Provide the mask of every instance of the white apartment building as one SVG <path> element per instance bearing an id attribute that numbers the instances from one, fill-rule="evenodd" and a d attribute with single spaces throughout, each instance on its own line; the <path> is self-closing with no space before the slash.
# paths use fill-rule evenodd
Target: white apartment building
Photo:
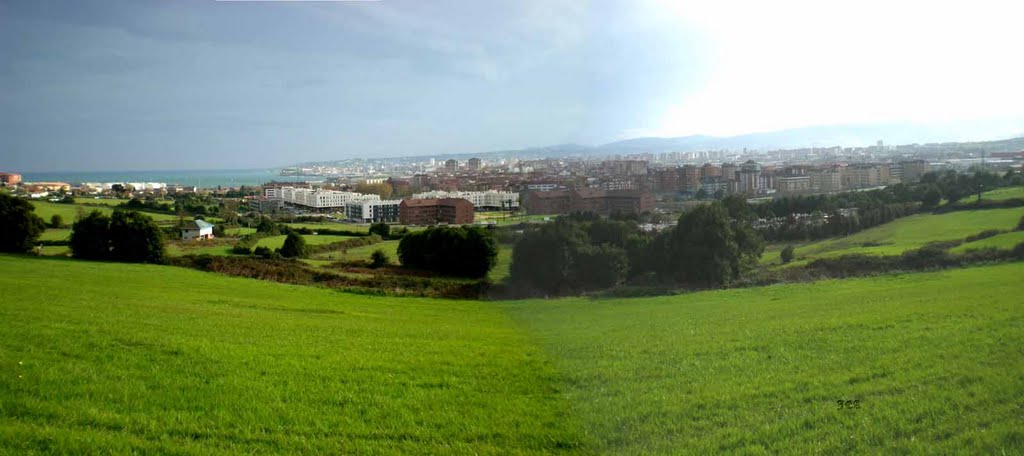
<path id="1" fill-rule="evenodd" d="M 333 208 L 343 208 L 347 202 L 380 201 L 379 195 L 316 189 L 286 187 L 282 187 L 273 192 L 268 188 L 265 193 L 268 198 L 280 199 L 291 204 L 318 209 Z"/>
<path id="2" fill-rule="evenodd" d="M 399 208 L 402 200 L 382 200 L 378 201 L 373 201 L 351 202 L 345 204 L 345 214 L 347 219 L 353 221 L 363 223 L 375 223 L 380 222 L 393 223 L 399 221 Z"/>
<path id="3" fill-rule="evenodd" d="M 490 191 L 457 191 L 453 192 L 439 191 L 426 192 L 412 195 L 416 199 L 425 199 L 458 198 L 469 200 L 473 205 L 475 209 L 488 208 L 502 209 L 503 208 L 519 208 L 519 194 L 514 192 L 489 190 Z"/>

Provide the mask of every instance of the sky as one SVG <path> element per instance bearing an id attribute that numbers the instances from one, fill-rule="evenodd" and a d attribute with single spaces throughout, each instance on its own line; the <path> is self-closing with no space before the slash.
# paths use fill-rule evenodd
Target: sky
<path id="1" fill-rule="evenodd" d="M 879 0 L 831 1 L 636 0 L 626 1 L 527 0 L 503 1 L 294 1 L 0 0 L 0 170 L 38 171 L 239 168 L 280 166 L 302 161 L 477 152 L 571 143 L 593 145 L 641 136 L 728 135 L 819 125 L 891 122 L 955 122 L 1024 117 L 1024 59 L 1019 58 L 1021 2 L 977 0 L 960 2 Z M 1024 131 L 1003 121 L 987 132 L 995 139 Z"/>

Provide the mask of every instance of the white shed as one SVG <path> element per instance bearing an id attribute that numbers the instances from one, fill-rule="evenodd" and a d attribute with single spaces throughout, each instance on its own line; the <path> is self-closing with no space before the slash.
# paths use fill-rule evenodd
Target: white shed
<path id="1" fill-rule="evenodd" d="M 194 220 L 183 227 L 181 236 L 183 240 L 198 239 L 209 239 L 213 238 L 213 229 L 214 225 L 203 220 Z"/>

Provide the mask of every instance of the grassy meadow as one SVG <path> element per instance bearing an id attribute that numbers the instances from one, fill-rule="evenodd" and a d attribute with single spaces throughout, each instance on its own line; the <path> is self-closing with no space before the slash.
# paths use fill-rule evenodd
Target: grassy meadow
<path id="1" fill-rule="evenodd" d="M 931 242 L 939 241 L 960 240 L 983 231 L 992 229 L 1012 231 L 1024 214 L 1024 208 L 1007 208 L 1005 209 L 969 210 L 937 214 L 922 213 L 902 218 L 843 237 L 833 238 L 807 243 L 794 243 L 796 259 L 808 261 L 817 258 L 834 257 L 849 254 L 889 255 L 898 255 L 906 251 L 919 248 Z M 767 248 L 762 258 L 762 263 L 781 263 L 779 253 L 788 243 L 777 243 Z M 803 263 L 798 260 L 795 264 Z"/>
<path id="2" fill-rule="evenodd" d="M 53 215 L 60 215 L 67 224 L 73 223 L 80 212 L 86 214 L 94 210 L 97 210 L 108 215 L 112 214 L 115 205 L 120 203 L 122 200 L 99 200 L 83 199 L 83 202 L 77 202 L 74 204 L 67 204 L 36 200 L 30 201 L 35 208 L 34 212 L 48 222 Z M 174 215 L 148 212 L 143 212 L 158 222 L 172 222 L 177 221 L 178 217 Z"/>
<path id="3" fill-rule="evenodd" d="M 1001 188 L 989 191 L 983 193 L 983 199 L 994 200 L 1004 200 L 1016 198 L 1024 198 L 1024 186 L 1018 186 L 1016 187 L 1009 187 Z M 973 198 L 967 198 L 967 200 L 973 200 Z"/>
<path id="4" fill-rule="evenodd" d="M 235 278 L 170 267 L 0 256 L 0 287 L 5 290 L 0 313 L 0 452 L 237 454 L 244 453 L 421 454 L 506 454 L 547 453 L 579 449 L 583 439 L 560 393 L 559 377 L 540 348 L 498 307 L 488 303 L 348 295 L 322 289 Z"/>
<path id="5" fill-rule="evenodd" d="M 0 326 L 0 452 L 236 453 L 485 454 L 615 453 L 878 454 L 1018 454 L 1024 450 L 1024 430 L 1017 399 L 1024 394 L 1024 303 L 1019 299 L 1024 262 L 941 272 L 706 292 L 652 298 L 535 300 L 515 302 L 482 302 L 364 296 L 225 276 L 172 267 L 88 262 L 2 255 L 0 259 Z M 836 400 L 858 400 L 861 408 L 839 410 Z"/>

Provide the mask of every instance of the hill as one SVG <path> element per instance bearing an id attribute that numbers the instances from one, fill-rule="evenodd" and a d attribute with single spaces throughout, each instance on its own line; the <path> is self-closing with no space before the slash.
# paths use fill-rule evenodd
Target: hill
<path id="1" fill-rule="evenodd" d="M 0 326 L 0 451 L 87 452 L 464 454 L 730 452 L 771 453 L 1012 453 L 1024 449 L 1017 398 L 1024 394 L 1023 311 L 1019 296 L 1024 263 L 933 273 L 719 291 L 643 299 L 533 301 L 497 303 L 364 296 L 224 276 L 164 266 L 132 265 L 0 255 Z M 836 400 L 857 400 L 860 408 L 837 410 Z"/>
<path id="2" fill-rule="evenodd" d="M 799 260 L 833 257 L 849 254 L 895 255 L 935 242 L 960 240 L 987 230 L 1003 230 L 1008 231 L 1014 229 L 1024 213 L 1024 208 L 1007 208 L 1005 209 L 969 210 L 938 214 L 922 213 L 902 218 L 846 236 L 801 244 L 796 243 L 795 258 Z M 779 252 L 789 243 L 778 243 L 768 248 L 762 258 L 762 263 L 780 263 Z M 1012 235 L 1004 238 L 1005 248 L 1011 248 L 1016 244 L 1009 244 L 1010 240 L 1017 238 Z M 793 265 L 803 263 L 794 261 Z"/>

